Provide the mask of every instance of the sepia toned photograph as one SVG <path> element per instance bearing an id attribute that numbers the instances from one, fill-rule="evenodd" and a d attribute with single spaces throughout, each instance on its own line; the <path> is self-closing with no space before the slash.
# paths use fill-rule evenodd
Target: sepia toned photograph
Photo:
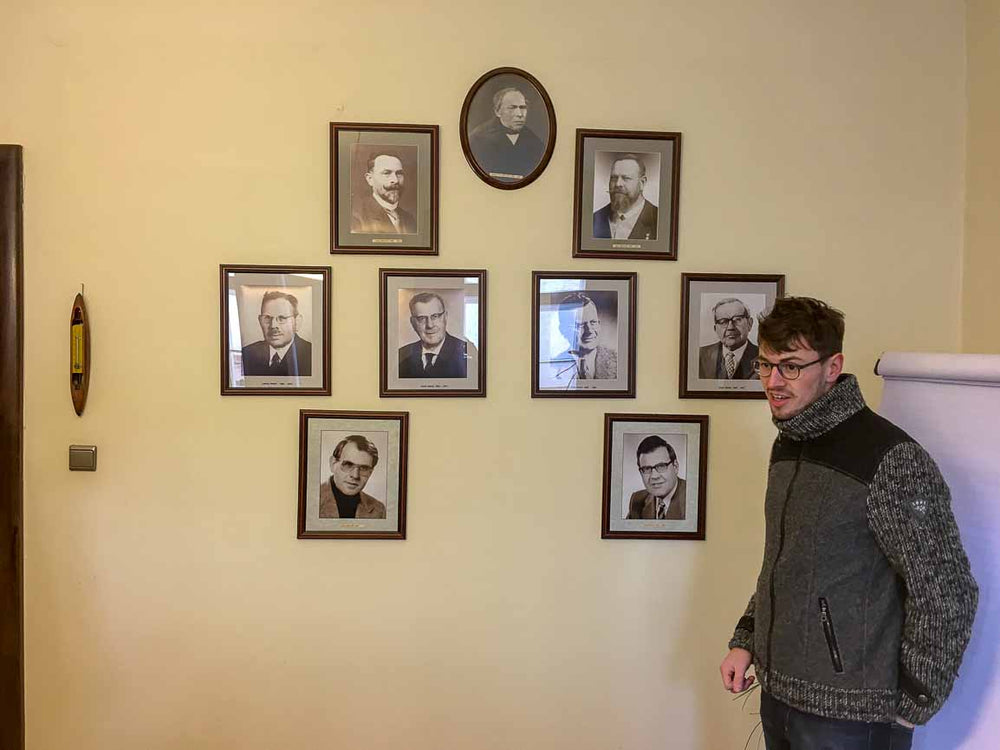
<path id="1" fill-rule="evenodd" d="M 725 398 L 766 399 L 763 388 L 753 368 L 759 353 L 758 330 L 760 320 L 784 293 L 784 275 L 758 274 L 682 274 L 681 315 L 681 339 L 679 391 L 680 398 Z"/>
<path id="2" fill-rule="evenodd" d="M 516 189 L 528 185 L 542 173 L 551 157 L 556 137 L 556 120 L 551 100 L 539 81 L 525 71 L 516 68 L 504 67 L 488 71 L 473 84 L 464 101 L 460 117 L 460 135 L 463 151 L 474 172 L 487 184 L 502 189 Z"/>
<path id="3" fill-rule="evenodd" d="M 708 416 L 703 415 L 605 414 L 602 538 L 704 539 L 707 465 Z"/>
<path id="4" fill-rule="evenodd" d="M 635 397 L 635 345 L 636 273 L 570 273 L 535 271 L 533 275 L 533 316 L 532 397 Z"/>
<path id="5" fill-rule="evenodd" d="M 486 396 L 486 270 L 380 269 L 380 396 Z"/>
<path id="6" fill-rule="evenodd" d="M 681 134 L 669 132 L 597 130 L 577 129 L 576 134 L 576 161 L 574 195 L 574 257 L 617 258 L 660 260 L 677 260 L 677 248 Z"/>
<path id="7" fill-rule="evenodd" d="M 220 265 L 221 369 L 221 395 L 330 395 L 329 355 L 330 267 L 302 267 Z"/>
<path id="8" fill-rule="evenodd" d="M 300 414 L 300 451 L 297 538 L 358 538 L 405 539 L 406 475 L 408 412 L 362 412 L 302 410 Z"/>
<path id="9" fill-rule="evenodd" d="M 352 253 L 415 255 L 437 255 L 438 194 L 438 125 L 399 125 L 363 123 L 331 123 L 331 253 Z"/>

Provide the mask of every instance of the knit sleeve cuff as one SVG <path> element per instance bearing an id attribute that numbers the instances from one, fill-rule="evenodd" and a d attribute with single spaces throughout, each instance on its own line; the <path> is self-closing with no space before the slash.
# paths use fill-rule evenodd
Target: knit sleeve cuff
<path id="1" fill-rule="evenodd" d="M 752 654 L 754 645 L 754 619 L 749 616 L 744 616 L 740 620 L 735 629 L 734 634 L 728 645 L 729 649 L 736 648 L 741 648 L 748 651 Z"/>

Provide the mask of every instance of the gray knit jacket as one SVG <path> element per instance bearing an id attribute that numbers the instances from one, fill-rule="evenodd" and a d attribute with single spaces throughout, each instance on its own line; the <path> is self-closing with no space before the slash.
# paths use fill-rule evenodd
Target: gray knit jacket
<path id="1" fill-rule="evenodd" d="M 861 721 L 891 721 L 897 716 L 914 723 L 926 723 L 949 695 L 970 635 L 979 596 L 951 509 L 948 488 L 931 457 L 903 431 L 867 408 L 854 375 L 843 375 L 831 390 L 793 418 L 774 421 L 779 433 L 772 450 L 765 503 L 765 551 L 756 590 L 728 645 L 751 650 L 760 686 L 776 698 L 800 710 L 825 717 Z"/>

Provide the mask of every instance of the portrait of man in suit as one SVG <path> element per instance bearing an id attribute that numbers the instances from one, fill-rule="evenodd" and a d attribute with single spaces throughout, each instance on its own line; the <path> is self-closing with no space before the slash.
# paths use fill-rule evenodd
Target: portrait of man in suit
<path id="1" fill-rule="evenodd" d="M 493 97 L 493 116 L 473 128 L 469 135 L 469 145 L 476 160 L 482 169 L 494 177 L 510 180 L 519 180 L 530 174 L 540 164 L 545 152 L 545 145 L 541 139 L 528 125 L 528 99 L 520 88 L 508 86 L 498 90 Z"/>
<path id="2" fill-rule="evenodd" d="M 244 374 L 248 376 L 310 376 L 312 372 L 312 360 L 311 343 L 298 335 L 302 318 L 297 297 L 287 292 L 272 290 L 263 295 L 260 311 L 257 320 L 264 339 L 242 347 L 242 365 Z"/>
<path id="3" fill-rule="evenodd" d="M 626 519 L 633 520 L 684 520 L 686 516 L 686 481 L 677 477 L 679 468 L 675 449 L 659 435 L 648 435 L 637 445 L 637 466 L 644 488 L 633 493 L 630 498 Z"/>
<path id="4" fill-rule="evenodd" d="M 475 346 L 470 342 L 448 333 L 448 314 L 445 302 L 441 295 L 432 291 L 422 291 L 409 298 L 409 323 L 419 340 L 400 347 L 398 351 L 398 378 L 466 378 L 468 374 L 468 360 L 476 354 Z"/>
<path id="5" fill-rule="evenodd" d="M 570 346 L 549 362 L 552 371 L 552 381 L 563 384 L 568 388 L 576 387 L 580 381 L 616 379 L 618 375 L 618 360 L 617 351 L 601 344 L 601 320 L 597 306 L 591 297 L 579 292 L 573 292 L 564 297 L 558 304 L 559 331 Z"/>
<path id="6" fill-rule="evenodd" d="M 379 460 L 378 448 L 363 435 L 350 435 L 337 444 L 330 457 L 331 476 L 320 485 L 318 517 L 323 518 L 352 518 L 385 519 L 386 508 L 383 502 L 363 492 Z"/>
<path id="7" fill-rule="evenodd" d="M 400 199 L 405 188 L 406 177 L 404 173 L 403 162 L 398 153 L 388 150 L 372 150 L 367 160 L 364 180 L 368 188 L 359 195 L 352 192 L 351 201 L 351 233 L 415 234 L 418 230 L 415 216 L 400 205 Z"/>
<path id="8" fill-rule="evenodd" d="M 593 238 L 629 240 L 655 240 L 657 236 L 658 207 L 644 197 L 644 191 L 647 181 L 647 168 L 644 155 L 629 153 L 616 155 L 612 163 L 607 186 L 610 202 L 593 213 Z"/>
<path id="9" fill-rule="evenodd" d="M 757 378 L 753 370 L 753 362 L 758 356 L 758 347 L 748 340 L 754 321 L 745 303 L 736 297 L 729 297 L 716 302 L 711 309 L 715 335 L 719 339 L 717 343 L 699 347 L 699 377 L 707 379 L 736 380 L 749 380 Z"/>

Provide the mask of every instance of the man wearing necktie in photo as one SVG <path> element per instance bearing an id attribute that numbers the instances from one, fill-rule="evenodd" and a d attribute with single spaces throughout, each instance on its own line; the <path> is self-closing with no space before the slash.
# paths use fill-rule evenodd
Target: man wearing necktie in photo
<path id="1" fill-rule="evenodd" d="M 684 520 L 686 516 L 686 481 L 678 477 L 678 460 L 673 447 L 658 435 L 649 435 L 640 442 L 637 448 L 637 466 L 645 489 L 634 492 L 630 499 L 626 520 Z"/>
<path id="2" fill-rule="evenodd" d="M 270 290 L 263 295 L 260 313 L 257 318 L 264 340 L 252 343 L 242 348 L 242 365 L 245 376 L 311 376 L 312 355 L 310 342 L 298 335 L 302 317 L 298 308 L 298 299 L 293 295 L 285 292 Z"/>
<path id="3" fill-rule="evenodd" d="M 400 197 L 404 189 L 405 179 L 402 161 L 396 154 L 386 151 L 373 151 L 368 159 L 365 180 L 372 191 L 360 197 L 352 196 L 351 232 L 370 234 L 413 234 L 417 232 L 416 218 L 399 204 Z"/>
<path id="4" fill-rule="evenodd" d="M 591 297 L 576 291 L 563 298 L 558 304 L 559 330 L 570 345 L 569 349 L 556 356 L 550 364 L 553 370 L 553 379 L 570 387 L 576 387 L 580 381 L 617 379 L 618 375 L 617 364 L 617 352 L 601 344 L 601 322 L 597 306 Z"/>
<path id="5" fill-rule="evenodd" d="M 750 380 L 756 378 L 753 368 L 753 361 L 758 357 L 758 347 L 747 339 L 753 326 L 753 319 L 744 303 L 736 298 L 727 298 L 716 303 L 712 309 L 714 331 L 720 342 L 699 347 L 699 377 L 709 379 L 732 380 Z"/>
<path id="6" fill-rule="evenodd" d="M 435 292 L 426 291 L 415 294 L 409 301 L 410 323 L 419 340 L 401 347 L 398 351 L 399 378 L 467 378 L 467 360 L 477 352 L 472 343 L 451 335 L 447 331 L 448 317 L 444 299 Z"/>

